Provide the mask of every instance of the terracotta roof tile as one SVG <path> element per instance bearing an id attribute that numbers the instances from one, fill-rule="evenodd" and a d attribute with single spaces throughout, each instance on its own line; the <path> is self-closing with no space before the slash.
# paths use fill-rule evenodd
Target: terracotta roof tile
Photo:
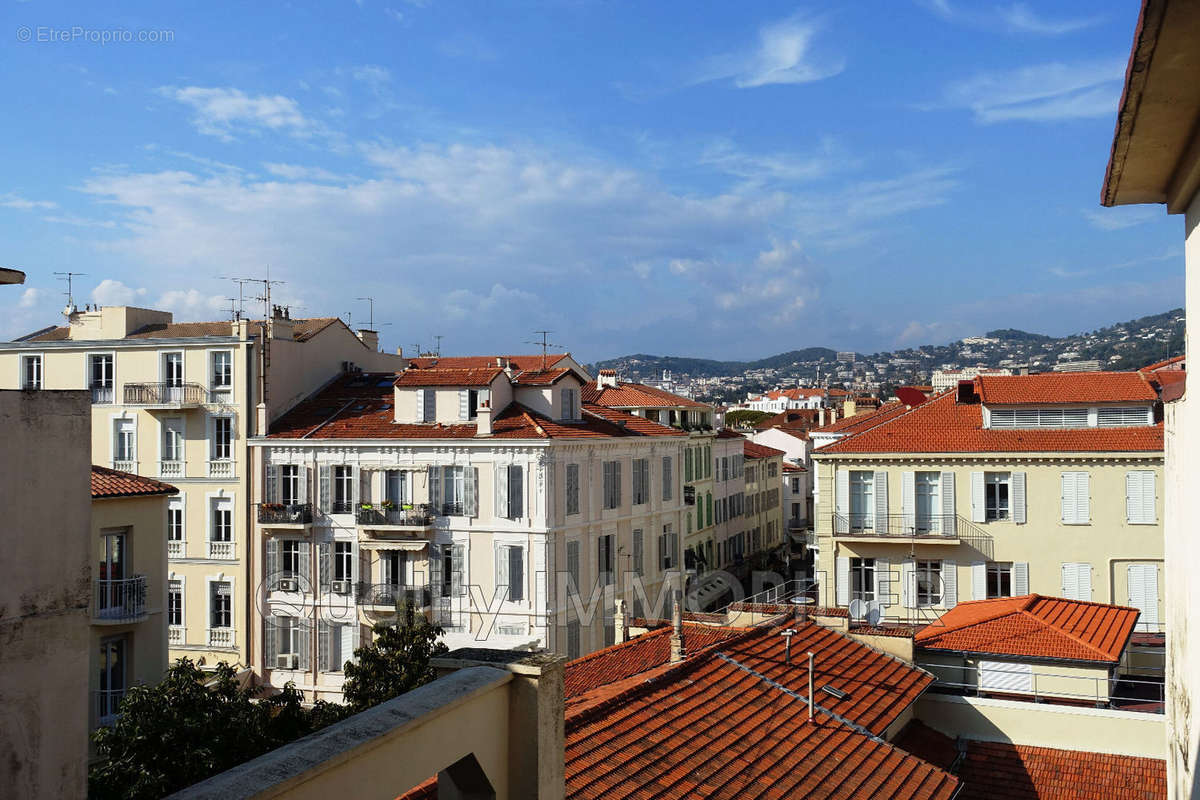
<path id="1" fill-rule="evenodd" d="M 746 458 L 755 459 L 781 457 L 787 455 L 784 451 L 747 440 L 744 445 L 744 454 Z"/>
<path id="2" fill-rule="evenodd" d="M 541 354 L 531 355 L 456 356 L 441 356 L 435 357 L 423 356 L 410 359 L 411 365 L 422 369 L 437 366 L 447 368 L 470 368 L 503 367 L 496 360 L 501 359 L 515 370 L 519 371 L 528 370 L 533 371 L 540 370 L 543 362 Z M 545 361 L 548 368 L 554 368 L 561 360 L 570 358 L 569 352 L 560 354 L 547 354 Z"/>
<path id="3" fill-rule="evenodd" d="M 846 417 L 823 427 L 812 429 L 818 433 L 841 433 L 847 435 L 860 432 L 883 423 L 899 415 L 909 409 L 903 403 L 895 402 L 890 402 L 876 409 Z"/>
<path id="4" fill-rule="evenodd" d="M 599 389 L 594 381 L 589 383 L 582 389 L 581 396 L 585 402 L 617 408 L 691 408 L 711 410 L 711 405 L 680 396 L 657 388 L 637 383 L 621 382 L 615 387 L 607 386 Z"/>
<path id="5" fill-rule="evenodd" d="M 1139 613 L 1137 609 L 1099 603 L 1063 599 L 1032 594 L 1019 597 L 963 602 L 917 633 L 914 639 L 916 644 L 925 649 L 1115 663 L 1119 660 L 1134 629 Z"/>
<path id="6" fill-rule="evenodd" d="M 1157 759 L 990 742 L 971 741 L 958 772 L 963 784 L 962 800 L 1036 800 L 1043 797 L 1058 800 L 1159 800 L 1167 797 L 1167 786 L 1165 760 Z"/>
<path id="7" fill-rule="evenodd" d="M 397 375 L 393 385 L 401 387 L 423 387 L 446 386 L 480 387 L 489 385 L 499 375 L 504 371 L 496 367 L 476 367 L 472 368 L 444 367 L 440 365 L 435 367 L 406 369 Z"/>
<path id="8" fill-rule="evenodd" d="M 958 756 L 958 749 L 954 739 L 928 726 L 919 720 L 915 719 L 908 722 L 893 741 L 895 745 L 942 769 L 950 770 Z"/>
<path id="9" fill-rule="evenodd" d="M 175 486 L 131 473 L 94 465 L 91 468 L 91 494 L 93 499 L 108 499 L 112 498 L 177 494 L 179 490 Z"/>
<path id="10" fill-rule="evenodd" d="M 957 404 L 955 392 L 947 392 L 869 429 L 851 435 L 816 450 L 814 455 L 830 453 L 957 453 L 992 452 L 1150 452 L 1163 450 L 1163 424 L 1128 427 L 1060 429 L 984 429 L 982 425 L 982 406 L 978 404 Z"/>
<path id="11" fill-rule="evenodd" d="M 227 337 L 232 336 L 232 325 L 230 321 L 196 322 L 164 323 L 146 325 L 128 334 L 124 339 L 186 338 Z M 316 334 L 335 324 L 345 324 L 337 317 L 322 318 L 293 319 L 293 338 L 297 341 L 306 341 Z M 44 333 L 29 337 L 24 340 L 38 342 L 67 340 L 69 336 L 69 326 L 58 326 Z M 253 334 L 261 333 L 262 322 L 252 322 L 250 327 Z"/>
<path id="12" fill-rule="evenodd" d="M 989 405 L 1095 403 L 1131 401 L 1151 401 L 1157 399 L 1157 395 L 1144 376 L 1137 372 L 1064 372 L 1013 376 L 981 375 L 975 381 L 982 402 Z"/>

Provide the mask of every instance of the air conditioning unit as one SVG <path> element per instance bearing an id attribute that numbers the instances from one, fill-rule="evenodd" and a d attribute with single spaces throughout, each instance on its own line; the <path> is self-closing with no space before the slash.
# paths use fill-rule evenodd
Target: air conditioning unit
<path id="1" fill-rule="evenodd" d="M 337 580 L 331 582 L 331 591 L 336 594 L 351 594 L 351 582 L 345 580 L 335 581 Z"/>
<path id="2" fill-rule="evenodd" d="M 284 669 L 293 670 L 298 668 L 298 654 L 282 654 L 277 655 L 276 664 L 276 669 Z"/>
<path id="3" fill-rule="evenodd" d="M 282 579 L 277 582 L 277 591 L 291 592 L 295 592 L 299 590 L 298 581 L 295 579 L 288 578 L 290 579 Z"/>

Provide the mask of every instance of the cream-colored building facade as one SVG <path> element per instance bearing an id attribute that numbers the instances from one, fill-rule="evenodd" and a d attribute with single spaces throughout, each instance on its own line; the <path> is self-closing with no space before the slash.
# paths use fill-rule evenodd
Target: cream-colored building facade
<path id="1" fill-rule="evenodd" d="M 170 482 L 181 490 L 167 502 L 166 532 L 169 569 L 164 589 L 180 612 L 168 631 L 171 659 L 187 656 L 205 665 L 227 662 L 248 665 L 247 605 L 253 591 L 247 580 L 251 482 L 245 442 L 256 430 L 354 363 L 370 368 L 395 368 L 403 359 L 376 351 L 373 332 L 353 333 L 336 319 L 293 320 L 280 308 L 266 325 L 251 321 L 176 323 L 169 312 L 118 306 L 71 312 L 66 326 L 53 327 L 0 346 L 0 387 L 36 390 L 87 389 L 92 399 L 91 459 L 96 464 Z"/>
<path id="2" fill-rule="evenodd" d="M 744 466 L 745 502 L 744 535 L 747 541 L 744 552 L 751 555 L 769 553 L 778 549 L 784 542 L 782 489 L 784 451 L 753 442 L 747 441 L 744 446 L 745 458 Z"/>
<path id="3" fill-rule="evenodd" d="M 1147 397 L 1148 388 L 1135 399 L 1112 405 L 1126 410 L 1128 426 L 1096 427 L 1096 406 L 1072 406 L 1093 427 L 1053 428 L 1049 413 L 1038 428 L 989 428 L 978 423 L 982 409 L 974 392 L 964 403 L 951 391 L 879 426 L 812 452 L 817 471 L 817 571 L 822 604 L 856 608 L 860 613 L 892 620 L 928 623 L 957 602 L 1034 593 L 1137 607 L 1142 611 L 1139 631 L 1163 630 L 1163 460 L 1161 424 L 1154 422 L 1155 401 Z M 993 379 L 1021 382 L 1022 376 Z"/>
<path id="4" fill-rule="evenodd" d="M 680 467 L 689 438 L 680 431 L 619 411 L 580 402 L 580 390 L 587 377 L 571 367 L 519 371 L 502 368 L 447 368 L 432 365 L 399 373 L 349 375 L 278 421 L 269 434 L 251 441 L 263 463 L 264 486 L 254 543 L 259 591 L 251 607 L 264 634 L 251 657 L 269 686 L 291 681 L 312 697 L 339 697 L 343 666 L 374 623 L 392 621 L 403 604 L 443 625 L 450 646 L 543 648 L 575 658 L 614 642 L 614 600 L 623 598 L 636 616 L 662 612 L 667 593 L 676 586 L 682 554 L 680 530 L 686 509 Z"/>

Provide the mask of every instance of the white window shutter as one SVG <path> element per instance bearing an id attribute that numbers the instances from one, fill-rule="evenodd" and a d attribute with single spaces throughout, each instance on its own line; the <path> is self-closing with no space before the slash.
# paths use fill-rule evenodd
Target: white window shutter
<path id="1" fill-rule="evenodd" d="M 971 567 L 972 600 L 978 600 L 987 599 L 987 569 L 986 562 L 972 562 Z"/>
<path id="2" fill-rule="evenodd" d="M 459 392 L 459 420 L 467 420 L 469 417 L 469 390 L 465 389 L 461 389 Z"/>
<path id="3" fill-rule="evenodd" d="M 1028 562 L 1014 562 L 1012 574 L 1012 591 L 1015 596 L 1021 596 L 1029 594 L 1029 566 Z"/>
<path id="4" fill-rule="evenodd" d="M 1077 518 L 1076 500 L 1077 496 L 1076 483 L 1076 472 L 1062 472 L 1061 477 L 1061 522 L 1066 523 L 1075 523 Z"/>
<path id="5" fill-rule="evenodd" d="M 835 533 L 846 532 L 848 528 L 849 506 L 849 471 L 844 469 L 837 469 L 835 476 L 835 512 L 836 518 Z"/>
<path id="6" fill-rule="evenodd" d="M 423 389 L 417 389 L 415 392 L 416 417 L 417 421 L 423 422 L 427 421 L 425 413 L 426 408 L 425 397 L 427 390 Z"/>
<path id="7" fill-rule="evenodd" d="M 972 507 L 971 522 L 986 522 L 985 488 L 984 485 L 985 473 L 981 471 L 973 471 L 971 474 L 971 503 Z"/>
<path id="8" fill-rule="evenodd" d="M 957 604 L 958 591 L 957 586 L 957 562 L 952 560 L 943 560 L 942 565 L 943 599 L 943 604 L 944 608 L 949 609 L 954 608 Z"/>
<path id="9" fill-rule="evenodd" d="M 1025 524 L 1027 519 L 1026 508 L 1026 472 L 1012 472 L 1011 477 L 1011 500 L 1013 521 L 1017 524 Z"/>
<path id="10" fill-rule="evenodd" d="M 508 593 L 507 589 L 509 582 L 509 546 L 496 544 L 494 551 L 494 563 L 495 583 L 496 589 L 503 588 L 501 596 L 503 600 L 508 600 Z"/>
<path id="11" fill-rule="evenodd" d="M 873 479 L 875 530 L 878 534 L 888 534 L 888 504 L 887 473 L 883 471 L 875 471 Z"/>
<path id="12" fill-rule="evenodd" d="M 1130 471 L 1126 473 L 1126 511 L 1128 523 L 1135 523 L 1140 521 L 1141 514 L 1140 503 L 1141 499 L 1140 482 L 1140 473 L 1135 471 Z"/>
<path id="13" fill-rule="evenodd" d="M 1157 503 L 1156 474 L 1152 471 L 1145 471 L 1143 474 L 1142 485 L 1142 508 L 1144 516 L 1143 521 L 1147 523 L 1152 524 L 1157 521 Z"/>
<path id="14" fill-rule="evenodd" d="M 1076 499 L 1077 521 L 1081 524 L 1086 524 L 1090 522 L 1090 473 L 1086 472 L 1079 472 L 1076 482 L 1077 500 Z"/>
<path id="15" fill-rule="evenodd" d="M 849 605 L 850 591 L 849 558 L 838 556 L 836 560 L 836 604 L 840 607 L 845 607 Z"/>
<path id="16" fill-rule="evenodd" d="M 328 465 L 321 465 L 318 467 L 319 477 L 319 507 L 322 512 L 329 513 L 331 506 L 331 495 L 332 490 L 331 479 L 331 467 Z"/>
<path id="17" fill-rule="evenodd" d="M 902 473 L 902 507 L 903 523 L 906 530 L 911 530 L 915 528 L 915 471 L 907 470 Z"/>
<path id="18" fill-rule="evenodd" d="M 1080 563 L 1076 565 L 1077 571 L 1077 582 L 1079 595 L 1077 599 L 1089 602 L 1092 598 L 1091 571 L 1091 567 L 1090 563 Z"/>
<path id="19" fill-rule="evenodd" d="M 948 536 L 957 536 L 957 518 L 955 488 L 955 473 L 950 471 L 943 471 L 940 476 L 940 491 L 943 519 L 942 533 Z"/>
<path id="20" fill-rule="evenodd" d="M 886 606 L 895 605 L 892 596 L 891 568 L 890 563 L 887 559 L 875 558 L 875 571 L 876 599 Z"/>
<path id="21" fill-rule="evenodd" d="M 309 483 L 311 479 L 311 469 L 306 465 L 299 467 L 298 474 L 298 497 L 297 501 L 302 504 L 309 502 Z"/>
<path id="22" fill-rule="evenodd" d="M 479 481 L 477 467 L 467 467 L 464 477 L 464 514 L 469 517 L 478 517 L 478 507 Z"/>
<path id="23" fill-rule="evenodd" d="M 1141 611 L 1138 624 L 1138 630 L 1151 631 L 1157 630 L 1158 616 L 1158 567 L 1156 563 L 1143 563 L 1141 564 L 1130 564 L 1127 569 L 1129 593 L 1129 604 Z"/>
<path id="24" fill-rule="evenodd" d="M 433 510 L 433 513 L 440 514 L 443 501 L 441 486 L 442 468 L 438 466 L 431 466 L 427 470 L 429 494 L 429 503 Z"/>
<path id="25" fill-rule="evenodd" d="M 266 469 L 265 490 L 265 502 L 270 503 L 274 503 L 278 502 L 279 492 L 279 471 L 277 465 L 267 465 Z"/>
<path id="26" fill-rule="evenodd" d="M 901 605 L 907 608 L 911 608 L 915 607 L 915 562 L 913 559 L 905 559 L 901 565 Z"/>
<path id="27" fill-rule="evenodd" d="M 1071 563 L 1064 563 L 1061 568 L 1062 574 L 1062 596 L 1069 599 L 1077 599 L 1078 592 L 1076 564 Z"/>
<path id="28" fill-rule="evenodd" d="M 506 518 L 508 514 L 508 469 L 507 465 L 497 465 L 494 471 L 495 495 L 495 507 L 494 512 L 495 516 L 502 518 Z"/>

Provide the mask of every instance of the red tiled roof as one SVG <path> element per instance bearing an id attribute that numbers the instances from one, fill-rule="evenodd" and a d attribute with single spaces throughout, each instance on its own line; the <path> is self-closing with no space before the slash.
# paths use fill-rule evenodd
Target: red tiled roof
<path id="1" fill-rule="evenodd" d="M 990 405 L 1036 404 L 1042 403 L 1064 404 L 1103 403 L 1129 401 L 1153 401 L 1158 397 L 1143 375 L 1137 372 L 1063 372 L 1013 376 L 981 375 L 975 381 L 982 403 Z"/>
<path id="2" fill-rule="evenodd" d="M 896 402 L 890 402 L 876 409 L 847 417 L 822 427 L 813 430 L 818 433 L 841 433 L 847 435 L 857 433 L 883 423 L 899 415 L 909 408 L 902 403 Z"/>
<path id="3" fill-rule="evenodd" d="M 229 320 L 216 322 L 198 322 L 162 323 L 146 325 L 126 335 L 123 339 L 228 337 L 232 335 L 232 324 Z M 297 341 L 306 341 L 330 326 L 339 323 L 345 326 L 338 317 L 293 319 L 293 338 Z M 38 342 L 67 340 L 69 336 L 69 326 L 59 326 L 24 340 Z M 250 326 L 252 334 L 256 335 L 261 332 L 262 322 L 252 322 Z"/>
<path id="4" fill-rule="evenodd" d="M 760 444 L 747 440 L 744 445 L 744 454 L 746 458 L 755 459 L 780 457 L 786 455 L 785 451 Z"/>
<path id="5" fill-rule="evenodd" d="M 177 494 L 179 490 L 175 486 L 134 474 L 94 465 L 91 468 L 91 494 L 93 499 L 109 499 L 113 498 Z"/>
<path id="6" fill-rule="evenodd" d="M 947 392 L 873 427 L 819 448 L 815 453 L 951 453 L 998 452 L 1152 452 L 1163 450 L 1163 424 L 1128 427 L 1060 429 L 984 429 L 982 423 L 982 406 L 978 404 L 957 404 L 955 392 Z"/>
<path id="7" fill-rule="evenodd" d="M 945 770 L 950 770 L 957 758 L 958 752 L 955 740 L 928 726 L 920 720 L 914 719 L 907 723 L 893 741 L 895 745 Z"/>
<path id="8" fill-rule="evenodd" d="M 1153 372 L 1162 370 L 1173 371 L 1180 371 L 1185 369 L 1186 359 L 1186 355 L 1179 355 L 1140 368 L 1138 372 Z"/>
<path id="9" fill-rule="evenodd" d="M 756 430 L 765 430 L 777 427 L 800 427 L 805 430 L 817 426 L 820 416 L 820 409 L 788 409 L 765 419 L 754 426 Z"/>
<path id="10" fill-rule="evenodd" d="M 619 382 L 616 387 L 606 386 L 599 389 L 595 382 L 590 382 L 582 388 L 581 394 L 583 401 L 616 408 L 686 408 L 712 409 L 711 405 L 693 400 L 653 387 L 637 383 Z"/>
<path id="11" fill-rule="evenodd" d="M 808 472 L 807 468 L 801 465 L 793 464 L 788 462 L 784 462 L 783 467 L 784 472 Z"/>
<path id="12" fill-rule="evenodd" d="M 542 354 L 532 355 L 465 356 L 443 356 L 433 357 L 423 356 L 410 359 L 410 363 L 415 367 L 423 369 L 436 366 L 446 368 L 475 368 L 498 367 L 497 359 L 501 359 L 515 370 L 520 371 L 528 370 L 533 371 L 540 370 L 543 362 Z M 546 354 L 545 363 L 548 368 L 553 368 L 562 360 L 570 357 L 569 352 L 560 354 Z"/>
<path id="13" fill-rule="evenodd" d="M 716 438 L 721 439 L 745 439 L 745 436 L 729 428 L 720 428 L 716 434 Z"/>
<path id="14" fill-rule="evenodd" d="M 962 602 L 917 633 L 913 640 L 921 648 L 988 654 L 1116 663 L 1120 658 L 1132 633 L 1139 614 L 1137 609 L 1092 602 L 1062 599 L 1033 594 L 1018 597 Z"/>
<path id="15" fill-rule="evenodd" d="M 456 424 L 407 424 L 394 422 L 392 385 L 396 376 L 391 373 L 361 373 L 343 376 L 314 397 L 301 403 L 272 424 L 268 438 L 287 439 L 312 438 L 321 439 L 475 439 L 478 430 L 475 421 Z M 583 421 L 570 423 L 553 420 L 517 403 L 511 403 L 492 418 L 492 437 L 500 439 L 534 439 L 648 436 L 685 436 L 682 432 L 618 410 L 583 405 Z"/>
<path id="16" fill-rule="evenodd" d="M 440 365 L 435 367 L 407 369 L 397 374 L 394 385 L 400 387 L 419 387 L 452 386 L 477 387 L 488 386 L 503 370 L 496 367 L 475 367 L 471 368 L 445 367 Z"/>

